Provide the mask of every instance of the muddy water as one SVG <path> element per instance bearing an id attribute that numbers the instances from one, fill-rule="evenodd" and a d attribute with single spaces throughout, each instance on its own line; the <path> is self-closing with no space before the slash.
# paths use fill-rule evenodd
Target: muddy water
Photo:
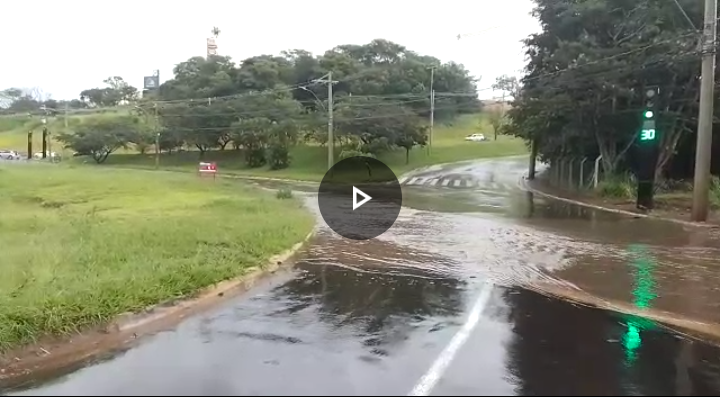
<path id="1" fill-rule="evenodd" d="M 673 308 L 697 316 L 710 316 L 715 237 L 664 224 L 570 207 L 533 197 L 517 189 L 517 180 L 525 165 L 523 160 L 502 160 L 433 167 L 413 174 L 432 185 L 404 185 L 406 204 L 392 230 L 376 239 L 362 242 L 341 239 L 320 222 L 319 234 L 294 271 L 274 278 L 245 296 L 187 321 L 176 328 L 146 338 L 139 346 L 102 362 L 90 363 L 76 372 L 34 382 L 9 395 L 288 395 L 403 395 L 415 390 L 417 394 L 504 395 L 711 395 L 720 392 L 718 349 L 701 341 L 684 338 L 648 321 L 579 307 L 516 287 L 538 281 L 615 296 L 637 306 Z M 686 262 L 703 271 L 680 284 L 672 272 Z M 305 194 L 309 208 L 317 211 L 313 188 L 296 188 L 296 194 Z M 682 293 L 693 286 L 693 294 Z"/>

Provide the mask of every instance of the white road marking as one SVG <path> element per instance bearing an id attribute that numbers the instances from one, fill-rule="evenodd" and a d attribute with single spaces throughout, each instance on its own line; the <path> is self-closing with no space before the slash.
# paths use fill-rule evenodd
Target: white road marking
<path id="1" fill-rule="evenodd" d="M 399 184 L 401 184 L 405 183 L 408 179 L 408 177 L 404 177 L 399 180 Z"/>
<path id="2" fill-rule="evenodd" d="M 460 349 L 465 343 L 478 323 L 484 310 L 488 303 L 493 289 L 493 284 L 489 282 L 485 284 L 480 292 L 479 296 L 470 312 L 466 321 L 461 328 L 453 337 L 451 341 L 441 353 L 430 368 L 408 395 L 411 396 L 428 396 L 432 391 L 434 387 L 443 375 Z"/>
<path id="3" fill-rule="evenodd" d="M 466 187 L 471 188 L 476 187 L 477 185 L 476 181 L 474 180 L 466 180 Z"/>
<path id="4" fill-rule="evenodd" d="M 428 183 L 429 186 L 433 186 L 437 184 L 440 181 L 437 179 L 431 179 Z"/>
<path id="5" fill-rule="evenodd" d="M 450 179 L 444 179 L 442 183 L 443 188 L 444 187 L 448 185 L 450 181 Z"/>
<path id="6" fill-rule="evenodd" d="M 454 186 L 457 187 L 459 187 L 461 184 L 462 180 L 455 180 L 454 182 Z"/>
<path id="7" fill-rule="evenodd" d="M 408 183 L 408 185 L 412 185 L 415 184 L 415 183 L 419 178 L 416 177 L 411 179 L 410 180 Z"/>

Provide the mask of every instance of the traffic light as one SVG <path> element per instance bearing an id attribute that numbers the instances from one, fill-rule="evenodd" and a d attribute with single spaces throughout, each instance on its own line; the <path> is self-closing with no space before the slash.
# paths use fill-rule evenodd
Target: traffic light
<path id="1" fill-rule="evenodd" d="M 637 167 L 637 178 L 638 182 L 637 191 L 637 199 L 636 208 L 644 210 L 649 210 L 653 208 L 654 204 L 653 200 L 655 169 L 658 152 L 657 144 L 659 136 L 656 126 L 656 113 L 655 109 L 657 100 L 659 95 L 659 86 L 648 87 L 645 91 L 645 106 L 642 112 L 642 119 L 641 128 L 638 135 L 638 157 L 639 163 Z"/>
<path id="2" fill-rule="evenodd" d="M 645 109 L 643 112 L 643 119 L 639 139 L 643 143 L 653 143 L 657 138 L 654 108 L 657 97 L 659 93 L 659 87 L 650 87 L 645 92 L 646 103 Z"/>

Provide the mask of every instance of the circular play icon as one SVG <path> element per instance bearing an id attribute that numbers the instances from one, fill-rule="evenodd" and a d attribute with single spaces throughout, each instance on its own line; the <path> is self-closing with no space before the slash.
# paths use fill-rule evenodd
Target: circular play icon
<path id="1" fill-rule="evenodd" d="M 341 160 L 332 167 L 325 175 L 320 185 L 318 195 L 318 203 L 321 214 L 325 222 L 333 231 L 346 238 L 357 240 L 365 240 L 377 237 L 392 227 L 399 214 L 402 203 L 402 189 L 395 175 L 389 167 L 379 160 L 370 157 L 356 156 Z"/>

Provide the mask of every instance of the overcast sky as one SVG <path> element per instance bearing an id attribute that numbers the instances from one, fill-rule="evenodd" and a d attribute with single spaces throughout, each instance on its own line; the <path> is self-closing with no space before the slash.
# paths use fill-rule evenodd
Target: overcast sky
<path id="1" fill-rule="evenodd" d="M 192 56 L 204 55 L 206 40 L 213 26 L 219 26 L 218 54 L 231 56 L 236 61 L 258 54 L 276 54 L 285 49 L 300 48 L 319 54 L 339 44 L 364 44 L 376 38 L 389 39 L 417 52 L 464 64 L 476 77 L 482 76 L 480 98 L 493 97 L 492 90 L 487 89 L 499 74 L 518 74 L 524 63 L 523 48 L 520 40 L 539 30 L 539 25 L 529 14 L 532 8 L 531 0 L 455 0 L 416 2 L 395 0 L 337 1 L 321 0 L 256 2 L 210 0 L 183 2 L 126 0 L 119 3 L 83 0 L 12 2 L 0 27 L 0 57 L 3 61 L 0 67 L 0 87 L 40 87 L 57 99 L 76 98 L 82 89 L 101 86 L 103 78 L 118 74 L 137 87 L 142 86 L 142 77 L 159 68 L 162 81 L 171 78 L 174 65 Z M 466 35 L 458 41 L 457 34 Z"/>

